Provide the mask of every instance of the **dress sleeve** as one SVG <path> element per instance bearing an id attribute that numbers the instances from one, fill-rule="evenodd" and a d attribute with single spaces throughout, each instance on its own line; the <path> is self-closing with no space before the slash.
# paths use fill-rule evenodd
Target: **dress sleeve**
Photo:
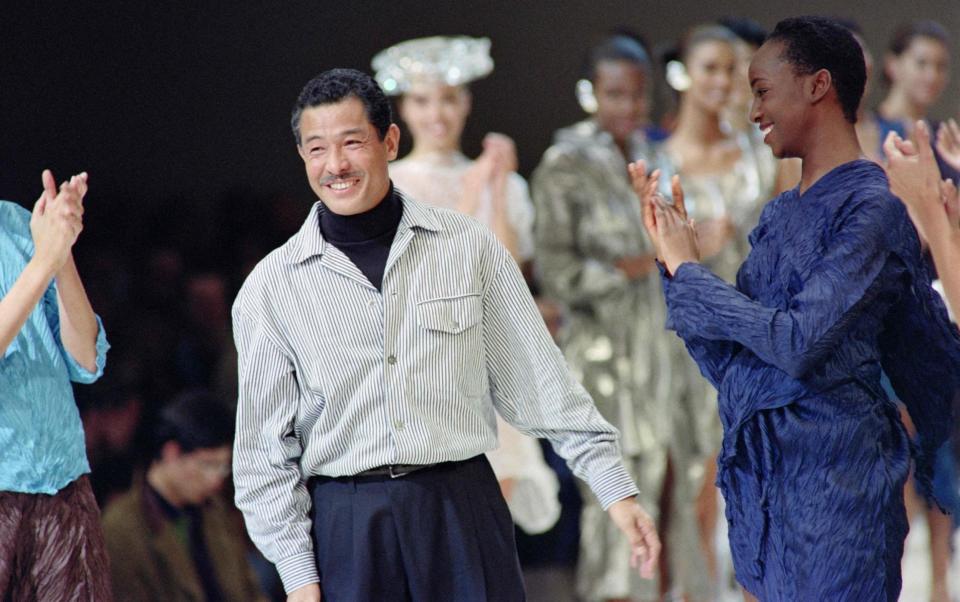
<path id="1" fill-rule="evenodd" d="M 917 430 L 915 478 L 920 490 L 928 498 L 932 497 L 930 483 L 937 449 L 949 438 L 955 420 L 960 414 L 960 338 L 956 325 L 950 324 L 943 301 L 930 285 L 929 274 L 922 262 L 910 262 L 912 283 L 907 292 L 888 315 L 880 341 L 882 365 L 899 399 L 904 403 Z"/>
<path id="2" fill-rule="evenodd" d="M 742 346 L 733 341 L 725 340 L 712 340 L 690 334 L 683 340 L 688 352 L 697 364 L 702 374 L 714 387 L 718 389 L 723 380 L 726 369 L 730 362 Z M 660 273 L 665 296 L 670 294 L 671 279 L 667 275 L 665 267 L 658 261 L 657 266 Z M 671 330 L 676 330 L 669 317 L 665 328 Z"/>
<path id="3" fill-rule="evenodd" d="M 848 329 L 849 325 L 882 290 L 880 276 L 889 261 L 900 261 L 892 256 L 883 229 L 899 216 L 895 215 L 893 199 L 863 201 L 838 224 L 829 248 L 806 274 L 794 274 L 793 286 L 796 290 L 785 309 L 768 307 L 749 297 L 696 263 L 684 263 L 677 269 L 665 293 L 668 307 L 668 327 L 674 329 L 686 341 L 729 341 L 747 348 L 764 361 L 799 379 L 821 364 Z"/>
<path id="4" fill-rule="evenodd" d="M 539 279 L 549 297 L 570 305 L 590 305 L 608 295 L 622 292 L 630 286 L 628 277 L 612 265 L 586 256 L 578 244 L 577 227 L 580 207 L 590 201 L 582 198 L 585 178 L 576 157 L 558 153 L 547 155 L 534 174 L 532 182 L 533 198 L 536 215 L 534 234 Z"/>
<path id="5" fill-rule="evenodd" d="M 486 345 L 486 363 L 492 400 L 497 411 L 508 423 L 527 435 L 550 440 L 559 455 L 567 461 L 575 475 L 586 481 L 604 509 L 619 500 L 638 494 L 636 486 L 622 463 L 618 431 L 600 415 L 588 393 L 571 375 L 561 353 L 551 338 L 515 262 L 503 247 L 497 243 L 497 271 L 484 294 L 483 326 Z"/>
<path id="6" fill-rule="evenodd" d="M 267 559 L 275 564 L 287 592 L 319 580 L 310 532 L 311 501 L 304 483 L 299 463 L 303 450 L 294 428 L 299 395 L 294 366 L 262 322 L 245 314 L 236 304 L 233 311 L 234 329 L 238 356 L 239 392 L 233 462 L 236 506 L 242 511 L 251 538 Z"/>

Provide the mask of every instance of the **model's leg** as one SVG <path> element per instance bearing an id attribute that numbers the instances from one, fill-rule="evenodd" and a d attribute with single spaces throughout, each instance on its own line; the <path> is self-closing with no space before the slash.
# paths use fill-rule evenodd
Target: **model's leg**
<path id="1" fill-rule="evenodd" d="M 930 547 L 932 576 L 931 589 L 931 602 L 950 602 L 947 580 L 947 571 L 950 561 L 950 539 L 953 529 L 951 516 L 946 515 L 936 508 L 927 509 L 926 516 L 930 534 Z"/>
<path id="2" fill-rule="evenodd" d="M 68 600 L 78 602 L 108 602 L 113 599 L 110 581 L 109 563 L 102 535 L 99 510 L 87 477 L 83 476 L 53 496 L 40 496 L 30 519 L 30 526 L 35 542 L 35 550 L 30 574 L 36 585 L 37 600 Z"/>
<path id="3" fill-rule="evenodd" d="M 717 557 L 715 544 L 719 507 L 718 490 L 715 484 L 717 467 L 717 459 L 715 454 L 704 462 L 704 475 L 702 485 L 696 500 L 696 511 L 702 548 L 706 565 L 711 578 L 711 582 L 717 582 Z"/>

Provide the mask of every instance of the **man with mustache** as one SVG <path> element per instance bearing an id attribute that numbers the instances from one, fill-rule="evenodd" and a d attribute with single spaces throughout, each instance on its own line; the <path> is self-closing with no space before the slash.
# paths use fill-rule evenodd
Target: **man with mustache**
<path id="1" fill-rule="evenodd" d="M 295 105 L 291 125 L 310 185 L 319 198 L 299 233 L 260 262 L 246 281 L 233 308 L 239 363 L 239 401 L 234 463 L 237 500 L 253 540 L 278 569 L 290 601 L 340 600 L 522 600 L 524 595 L 510 515 L 484 453 L 496 446 L 495 412 L 526 434 L 548 438 L 588 484 L 632 543 L 633 560 L 651 577 L 660 545 L 650 518 L 634 499 L 637 490 L 621 463 L 616 431 L 600 417 L 588 395 L 569 374 L 542 321 L 513 258 L 488 229 L 460 213 L 421 204 L 392 187 L 386 166 L 396 157 L 399 137 L 386 96 L 371 78 L 354 70 L 334 69 L 307 82 Z"/>

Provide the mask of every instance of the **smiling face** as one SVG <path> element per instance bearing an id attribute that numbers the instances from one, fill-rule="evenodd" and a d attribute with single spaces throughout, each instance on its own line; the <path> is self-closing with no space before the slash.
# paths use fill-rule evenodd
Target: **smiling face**
<path id="1" fill-rule="evenodd" d="M 455 86 L 433 83 L 420 83 L 412 86 L 403 96 L 399 106 L 400 115 L 408 127 L 417 147 L 429 151 L 450 151 L 459 149 L 461 136 L 471 108 L 471 97 L 469 91 L 463 86 Z"/>
<path id="2" fill-rule="evenodd" d="M 641 67 L 627 60 L 602 60 L 596 64 L 593 85 L 597 106 L 596 118 L 601 128 L 611 134 L 618 144 L 624 144 L 632 133 L 644 124 L 647 115 L 646 76 Z"/>
<path id="3" fill-rule="evenodd" d="M 719 114 L 729 100 L 736 68 L 736 57 L 734 49 L 730 43 L 718 40 L 703 40 L 688 51 L 684 61 L 691 84 L 684 97 L 685 102 L 692 102 L 701 109 L 712 114 Z"/>
<path id="4" fill-rule="evenodd" d="M 300 143 L 298 150 L 303 160 L 311 188 L 330 211 L 340 215 L 351 215 L 367 211 L 376 206 L 386 195 L 389 190 L 388 162 L 396 158 L 399 139 L 399 129 L 392 123 L 382 141 L 379 137 L 377 130 L 368 118 L 363 103 L 356 97 L 348 97 L 336 103 L 320 105 L 304 109 L 299 121 Z"/>
<path id="5" fill-rule="evenodd" d="M 938 101 L 949 79 L 949 53 L 945 45 L 940 41 L 931 37 L 919 36 L 914 38 L 899 56 L 889 56 L 887 62 L 887 73 L 894 88 L 901 90 L 914 105 L 925 110 Z"/>
<path id="6" fill-rule="evenodd" d="M 809 76 L 798 76 L 792 65 L 782 58 L 783 44 L 775 41 L 766 43 L 757 51 L 750 65 L 749 76 L 753 93 L 753 102 L 750 115 L 752 121 L 759 125 L 764 141 L 778 158 L 803 157 L 806 138 L 809 128 L 808 112 L 811 106 L 804 94 L 804 86 Z"/>

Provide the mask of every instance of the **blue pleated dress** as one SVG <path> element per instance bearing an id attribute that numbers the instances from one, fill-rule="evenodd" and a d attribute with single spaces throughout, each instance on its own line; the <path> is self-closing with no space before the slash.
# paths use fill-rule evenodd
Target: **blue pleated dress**
<path id="1" fill-rule="evenodd" d="M 900 201 L 890 192 L 883 169 L 868 161 L 856 161 L 836 167 L 801 195 L 796 188 L 770 201 L 750 237 L 752 250 L 732 287 L 699 264 L 685 263 L 664 284 L 669 327 L 677 332 L 707 378 L 719 389 L 719 409 L 724 429 L 717 483 L 724 495 L 736 576 L 748 591 L 765 601 L 896 601 L 901 586 L 900 563 L 907 528 L 902 490 L 910 468 L 911 445 L 894 406 L 880 385 L 881 368 L 887 372 L 899 397 L 905 402 L 921 436 L 915 450 L 918 483 L 928 485 L 933 453 L 948 435 L 960 385 L 960 337 L 949 323 L 943 303 L 930 286 L 917 235 Z"/>

